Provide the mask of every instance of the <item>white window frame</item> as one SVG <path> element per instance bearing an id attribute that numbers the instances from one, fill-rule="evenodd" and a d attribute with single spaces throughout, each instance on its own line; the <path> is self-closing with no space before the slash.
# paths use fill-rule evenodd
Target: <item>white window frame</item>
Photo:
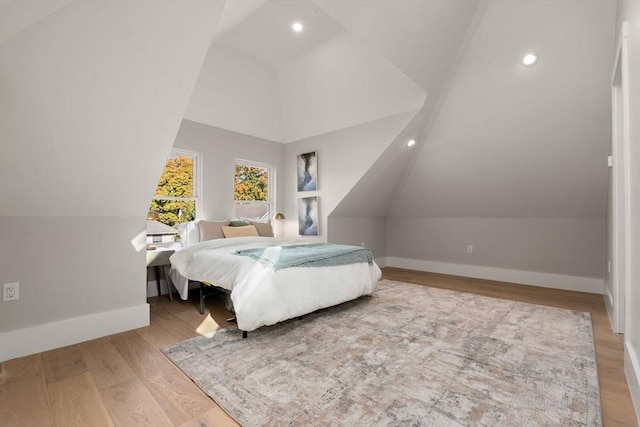
<path id="1" fill-rule="evenodd" d="M 165 161 L 170 158 L 175 157 L 189 157 L 193 158 L 193 178 L 194 186 L 193 191 L 194 197 L 181 197 L 157 195 L 154 190 L 153 200 L 167 200 L 190 201 L 195 201 L 195 206 L 196 208 L 194 221 L 201 218 L 202 190 L 202 153 L 188 150 L 173 148 L 166 158 Z"/>
<path id="2" fill-rule="evenodd" d="M 260 201 L 255 201 L 252 203 L 263 203 L 268 205 L 268 216 L 267 220 L 271 220 L 273 215 L 275 214 L 276 198 L 276 184 L 275 186 L 276 178 L 276 165 L 237 158 L 234 158 L 234 167 L 233 171 L 234 177 L 234 184 L 235 182 L 235 166 L 239 164 L 257 168 L 267 169 L 268 175 L 268 186 L 267 184 L 268 199 L 266 202 Z M 243 202 L 240 200 L 236 200 L 234 195 L 234 213 L 237 217 L 236 202 Z"/>

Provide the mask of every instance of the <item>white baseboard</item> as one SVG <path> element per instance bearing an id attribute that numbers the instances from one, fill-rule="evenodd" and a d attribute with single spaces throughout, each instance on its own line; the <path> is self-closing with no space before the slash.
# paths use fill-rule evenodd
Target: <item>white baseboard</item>
<path id="1" fill-rule="evenodd" d="M 379 267 L 382 268 L 387 267 L 387 257 L 382 257 L 374 259 L 374 260 Z"/>
<path id="2" fill-rule="evenodd" d="M 638 423 L 640 426 L 640 355 L 625 341 L 624 364 L 624 369 L 628 384 Z"/>
<path id="3" fill-rule="evenodd" d="M 149 305 L 145 303 L 137 306 L 49 323 L 13 331 L 5 332 L 0 334 L 0 361 L 4 361 L 78 343 L 89 340 L 149 325 L 150 320 Z"/>
<path id="4" fill-rule="evenodd" d="M 604 288 L 604 280 L 600 279 L 520 270 L 515 270 L 491 267 L 440 262 L 392 257 L 386 257 L 385 266 L 461 276 L 543 287 L 599 294 L 603 294 Z"/>

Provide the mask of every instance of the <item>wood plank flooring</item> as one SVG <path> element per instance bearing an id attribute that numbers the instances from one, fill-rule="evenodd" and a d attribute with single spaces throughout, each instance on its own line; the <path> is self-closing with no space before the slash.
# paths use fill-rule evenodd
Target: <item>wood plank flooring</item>
<path id="1" fill-rule="evenodd" d="M 200 316 L 195 293 L 189 302 L 169 302 L 166 296 L 151 298 L 151 326 L 30 356 L 14 359 L 0 364 L 0 425 L 4 427 L 43 426 L 59 427 L 80 426 L 137 426 L 224 427 L 237 425 L 231 418 L 200 390 L 159 351 L 161 347 L 198 335 L 197 327 L 226 327 L 228 315 L 222 295 L 206 299 L 208 312 Z M 511 300 L 591 312 L 593 323 L 605 426 L 638 426 L 623 371 L 622 337 L 611 332 L 602 296 L 391 268 L 384 268 L 384 278 Z"/>

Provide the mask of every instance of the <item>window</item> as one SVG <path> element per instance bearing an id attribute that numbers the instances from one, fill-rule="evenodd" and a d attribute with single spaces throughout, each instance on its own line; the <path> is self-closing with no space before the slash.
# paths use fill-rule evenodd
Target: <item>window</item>
<path id="1" fill-rule="evenodd" d="M 150 210 L 158 213 L 160 222 L 173 227 L 179 224 L 193 220 L 198 216 L 199 194 L 200 183 L 199 174 L 200 169 L 199 165 L 200 159 L 199 153 L 182 150 L 173 149 L 167 159 L 164 170 L 157 185 L 154 198 L 151 203 Z"/>
<path id="2" fill-rule="evenodd" d="M 274 199 L 275 167 L 271 165 L 237 159 L 235 163 L 234 194 L 236 217 L 263 220 L 267 220 L 271 218 Z"/>

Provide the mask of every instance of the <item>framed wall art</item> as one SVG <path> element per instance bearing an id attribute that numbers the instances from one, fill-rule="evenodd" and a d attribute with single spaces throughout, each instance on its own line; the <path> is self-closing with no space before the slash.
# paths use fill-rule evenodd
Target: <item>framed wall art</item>
<path id="1" fill-rule="evenodd" d="M 297 191 L 316 191 L 318 188 L 317 184 L 318 178 L 318 172 L 317 151 L 297 155 Z"/>
<path id="2" fill-rule="evenodd" d="M 312 197 L 298 198 L 298 215 L 299 235 L 319 235 L 319 201 L 317 196 Z"/>

